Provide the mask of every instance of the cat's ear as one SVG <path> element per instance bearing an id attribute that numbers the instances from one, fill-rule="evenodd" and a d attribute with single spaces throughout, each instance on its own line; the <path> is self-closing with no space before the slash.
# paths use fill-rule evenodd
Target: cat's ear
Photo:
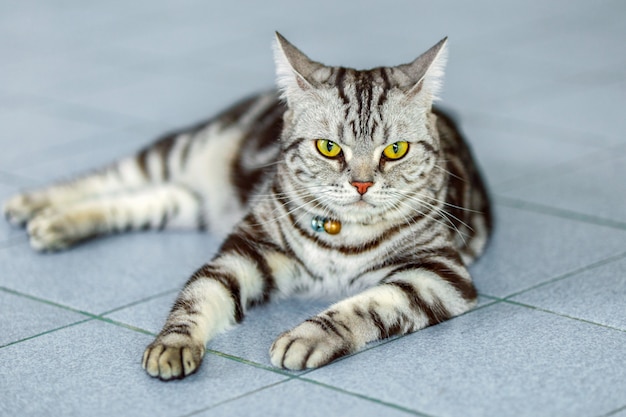
<path id="1" fill-rule="evenodd" d="M 447 36 L 416 59 L 413 62 L 395 67 L 396 70 L 398 86 L 410 96 L 414 96 L 419 95 L 431 102 L 436 99 L 442 87 L 445 67 L 447 60 Z"/>
<path id="2" fill-rule="evenodd" d="M 288 41 L 280 34 L 276 31 L 276 38 L 274 44 L 274 55 L 276 68 L 277 84 L 284 97 L 289 100 L 291 96 L 296 95 L 319 86 L 320 82 L 317 79 L 326 67 L 322 64 L 311 60 L 303 53 Z"/>

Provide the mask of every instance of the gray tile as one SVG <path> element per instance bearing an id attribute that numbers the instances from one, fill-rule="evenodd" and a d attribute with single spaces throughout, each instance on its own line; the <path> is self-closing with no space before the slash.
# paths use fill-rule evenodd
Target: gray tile
<path id="1" fill-rule="evenodd" d="M 15 192 L 26 191 L 34 187 L 45 186 L 54 182 L 71 179 L 75 176 L 101 168 L 123 157 L 131 155 L 161 136 L 167 129 L 157 126 L 146 125 L 137 127 L 113 131 L 93 136 L 87 141 L 78 141 L 57 146 L 44 151 L 46 158 L 36 158 L 10 170 L 11 173 L 22 178 L 28 179 L 28 183 L 20 187 Z"/>
<path id="2" fill-rule="evenodd" d="M 624 137 L 623 133 L 626 128 L 626 122 L 622 110 L 626 104 L 626 79 L 622 78 L 621 80 L 594 86 L 582 85 L 577 88 L 566 87 L 560 91 L 545 95 L 539 98 L 535 97 L 530 97 L 494 107 L 491 112 L 494 114 L 511 117 L 528 122 L 588 133 L 592 141 L 596 135 L 614 144 L 624 143 Z"/>
<path id="3" fill-rule="evenodd" d="M 502 190 L 501 194 L 519 199 L 602 218 L 614 220 L 626 224 L 626 180 L 626 153 L 623 148 L 622 152 L 613 151 L 613 156 L 599 160 L 581 160 L 579 166 L 574 169 L 569 169 L 557 175 L 552 176 L 540 182 L 507 190 Z"/>
<path id="4" fill-rule="evenodd" d="M 321 311 L 331 304 L 331 301 L 294 298 L 296 299 L 282 300 L 265 305 L 249 309 L 243 322 L 227 332 L 218 335 L 208 343 L 207 348 L 249 360 L 250 361 L 268 366 L 272 366 L 269 360 L 269 348 L 279 334 L 294 327 L 311 316 Z M 173 293 L 115 312 L 106 317 L 155 333 L 159 332 L 176 297 L 177 291 Z"/>
<path id="5" fill-rule="evenodd" d="M 563 166 L 573 164 L 598 152 L 598 148 L 590 144 L 583 144 L 562 142 L 558 136 L 539 135 L 535 133 L 502 128 L 498 126 L 484 127 L 475 122 L 470 116 L 465 124 L 464 119 L 461 115 L 461 127 L 472 146 L 475 154 L 493 191 L 507 191 L 519 184 L 526 184 L 531 183 L 550 175 L 556 175 Z"/>
<path id="6" fill-rule="evenodd" d="M 565 279 L 527 292 L 513 298 L 513 300 L 566 315 L 621 329 L 626 331 L 626 317 L 624 313 L 626 296 L 626 258 L 586 271 Z"/>
<path id="7" fill-rule="evenodd" d="M 600 417 L 625 417 L 626 415 L 626 405 L 618 409 L 613 411 L 602 416 Z"/>
<path id="8" fill-rule="evenodd" d="M 0 282 L 1 286 L 83 311 L 98 314 L 171 290 L 181 287 L 191 274 L 209 259 L 217 248 L 218 242 L 208 234 L 194 233 L 156 233 L 148 232 L 115 236 L 94 240 L 67 251 L 50 254 L 36 253 L 25 243 L 0 250 L 0 262 L 3 266 Z"/>
<path id="9" fill-rule="evenodd" d="M 283 380 L 284 376 L 256 368 L 213 355 L 208 355 L 198 373 L 182 381 L 164 383 L 149 377 L 141 368 L 141 357 L 144 347 L 151 340 L 148 336 L 98 321 L 74 326 L 14 345 L 0 349 L 0 357 L 3 364 L 0 385 L 3 395 L 0 411 L 1 415 L 46 416 L 52 415 L 75 416 L 109 416 L 113 415 L 158 416 L 180 416 L 236 397 Z"/>
<path id="10" fill-rule="evenodd" d="M 13 227 L 5 220 L 3 214 L 0 218 L 0 243 L 17 238 L 22 238 L 22 240 L 25 240 L 24 231 L 19 228 Z M 5 200 L 9 198 L 13 195 L 18 187 L 10 185 L 7 185 L 0 183 L 0 210 Z"/>
<path id="11" fill-rule="evenodd" d="M 331 305 L 335 300 L 310 299 L 298 297 L 289 299 L 280 300 L 264 305 L 249 309 L 243 322 L 226 332 L 218 335 L 208 343 L 207 348 L 251 361 L 268 367 L 272 366 L 269 359 L 269 348 L 276 338 L 283 332 L 292 328 Z M 107 317 L 119 322 L 157 334 L 161 329 L 169 311 L 175 300 L 178 290 L 173 292 L 111 313 Z M 484 306 L 494 302 L 486 297 L 479 297 L 479 306 Z M 377 344 L 373 342 L 368 348 Z"/>
<path id="12" fill-rule="evenodd" d="M 5 90 L 17 93 L 54 97 L 71 97 L 85 92 L 112 86 L 113 80 L 117 85 L 122 85 L 142 75 L 138 72 L 124 66 L 130 65 L 132 57 L 130 53 L 119 52 L 110 48 L 99 47 L 95 49 L 75 48 L 68 49 L 60 48 L 42 48 L 31 48 L 29 56 L 23 56 L 6 62 L 0 70 L 0 75 L 6 82 L 3 86 Z M 135 57 L 134 61 L 143 62 Z"/>
<path id="13" fill-rule="evenodd" d="M 618 67 L 624 62 L 622 55 L 613 53 L 621 47 L 621 35 L 623 31 L 623 21 L 618 17 L 625 12 L 623 5 L 618 5 L 614 2 L 599 2 L 598 6 L 587 10 L 579 15 L 579 22 L 574 22 L 568 27 L 564 27 L 540 38 L 530 37 L 531 41 L 511 45 L 503 51 L 512 59 L 533 60 L 544 63 L 547 67 L 554 66 L 561 68 L 563 75 L 571 74 L 575 72 L 583 73 Z"/>
<path id="14" fill-rule="evenodd" d="M 348 395 L 316 384 L 296 380 L 292 380 L 258 392 L 235 401 L 221 405 L 198 414 L 198 416 L 227 416 L 231 417 L 256 415 L 277 417 L 306 416 L 312 417 L 343 416 L 358 416 L 362 417 L 375 416 L 408 416 L 407 412 L 376 402 Z"/>
<path id="15" fill-rule="evenodd" d="M 0 168 L 4 171 L 17 167 L 31 159 L 32 152 L 48 148 L 53 146 L 70 142 L 80 139 L 84 139 L 102 133 L 108 129 L 91 123 L 52 116 L 42 112 L 29 112 L 22 110 L 0 112 L 0 123 L 3 127 L 0 137 L 0 145 L 3 151 L 0 157 Z"/>
<path id="16" fill-rule="evenodd" d="M 485 254 L 471 269 L 478 290 L 483 294 L 501 297 L 505 297 L 562 275 L 623 252 L 626 245 L 626 231 L 522 210 L 503 206 L 499 204 L 496 207 L 496 221 L 495 232 Z"/>
<path id="17" fill-rule="evenodd" d="M 76 313 L 48 304 L 36 301 L 1 290 L 0 291 L 0 316 L 3 318 L 0 321 L 0 347 L 30 337 L 43 333 L 49 330 L 57 328 L 86 319 L 86 316 Z"/>
<path id="18" fill-rule="evenodd" d="M 236 100 L 266 87 L 268 82 L 272 84 L 273 80 L 263 81 L 256 80 L 253 73 L 243 73 L 239 74 L 232 72 L 226 81 L 213 79 L 199 80 L 175 74 L 171 75 L 150 75 L 131 84 L 89 94 L 70 100 L 75 104 L 84 105 L 106 111 L 121 113 L 145 121 L 159 123 L 169 126 L 177 126 L 194 123 L 206 119 Z"/>
<path id="19" fill-rule="evenodd" d="M 307 374 L 307 378 L 431 415 L 464 416 L 587 416 L 604 414 L 621 406 L 624 400 L 626 366 L 621 358 L 625 353 L 626 333 L 572 320 L 531 309 L 499 303 L 424 330 Z"/>

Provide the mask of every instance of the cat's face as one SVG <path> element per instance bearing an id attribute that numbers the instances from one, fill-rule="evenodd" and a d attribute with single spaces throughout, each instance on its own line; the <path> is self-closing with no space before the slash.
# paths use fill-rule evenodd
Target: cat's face
<path id="1" fill-rule="evenodd" d="M 379 68 L 367 71 L 328 67 L 308 61 L 309 67 L 296 70 L 290 84 L 282 87 L 289 107 L 285 117 L 285 127 L 282 138 L 284 162 L 298 191 L 298 199 L 305 202 L 310 209 L 347 221 L 369 222 L 384 218 L 407 218 L 407 211 L 416 211 L 441 185 L 442 172 L 437 166 L 439 141 L 429 115 L 434 92 L 425 90 L 427 86 L 423 73 L 415 84 L 408 83 L 406 73 L 397 68 Z M 303 66 L 303 55 L 292 59 Z"/>

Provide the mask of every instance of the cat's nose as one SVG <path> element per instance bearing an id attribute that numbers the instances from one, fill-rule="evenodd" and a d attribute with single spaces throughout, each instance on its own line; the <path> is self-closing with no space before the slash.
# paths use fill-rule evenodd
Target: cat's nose
<path id="1" fill-rule="evenodd" d="M 350 184 L 357 188 L 358 193 L 362 195 L 366 193 L 369 187 L 370 187 L 375 184 L 372 182 L 366 182 L 354 181 Z"/>

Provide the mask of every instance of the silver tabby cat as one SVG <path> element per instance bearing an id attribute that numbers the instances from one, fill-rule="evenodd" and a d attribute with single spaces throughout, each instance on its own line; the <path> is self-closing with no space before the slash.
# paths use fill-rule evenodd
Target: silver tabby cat
<path id="1" fill-rule="evenodd" d="M 206 123 L 168 135 L 145 149 L 102 170 L 72 181 L 16 196 L 5 203 L 5 214 L 13 224 L 26 224 L 33 249 L 58 251 L 94 235 L 149 228 L 206 228 L 226 238 L 216 255 L 189 279 L 179 295 L 159 336 L 144 351 L 143 366 L 149 375 L 165 380 L 182 378 L 195 372 L 201 364 L 207 342 L 216 334 L 243 320 L 249 306 L 296 293 L 341 293 L 350 296 L 279 336 L 269 350 L 273 365 L 295 370 L 318 367 L 362 348 L 367 342 L 415 331 L 470 310 L 478 297 L 466 267 L 484 250 L 491 224 L 489 200 L 472 155 L 451 119 L 431 106 L 440 88 L 446 57 L 446 38 L 409 64 L 361 71 L 315 63 L 277 33 L 275 48 L 279 93 L 262 94 L 243 101 Z"/>

